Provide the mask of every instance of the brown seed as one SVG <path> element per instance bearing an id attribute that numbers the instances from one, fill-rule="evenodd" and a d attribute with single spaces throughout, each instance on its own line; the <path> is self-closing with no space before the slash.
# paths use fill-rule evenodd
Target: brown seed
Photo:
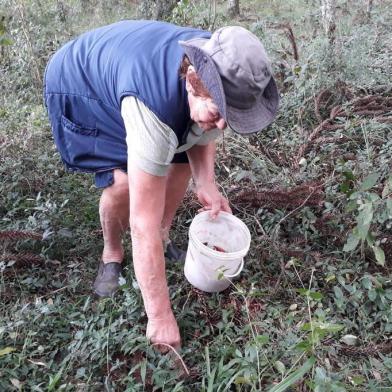
<path id="1" fill-rule="evenodd" d="M 224 249 L 218 246 L 212 245 L 213 246 L 209 246 L 207 242 L 205 242 L 202 244 L 216 251 L 224 253 L 227 253 Z"/>

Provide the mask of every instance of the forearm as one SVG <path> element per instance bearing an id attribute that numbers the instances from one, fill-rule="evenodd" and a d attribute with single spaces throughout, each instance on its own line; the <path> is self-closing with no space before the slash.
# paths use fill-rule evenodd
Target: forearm
<path id="1" fill-rule="evenodd" d="M 166 189 L 166 178 L 154 176 L 143 172 L 136 167 L 129 165 L 130 195 L 130 223 L 132 240 L 133 256 L 133 260 L 136 276 L 143 298 L 147 315 L 150 318 L 159 318 L 164 316 L 171 312 L 165 270 L 165 265 L 163 253 L 163 248 L 161 236 L 161 227 Z"/>
<path id="2" fill-rule="evenodd" d="M 193 178 L 197 186 L 203 183 L 209 182 L 213 183 L 215 180 L 215 176 L 214 169 L 215 161 L 216 145 L 214 141 L 206 145 L 196 145 L 191 148 L 187 153 L 190 163 Z"/>
<path id="3" fill-rule="evenodd" d="M 132 237 L 133 260 L 136 277 L 141 291 L 146 311 L 148 317 L 154 319 L 161 318 L 171 311 L 167 282 L 165 272 L 165 265 L 162 242 L 159 229 L 143 228 L 133 226 L 131 233 Z"/>
<path id="4" fill-rule="evenodd" d="M 193 147 L 187 152 L 189 159 L 193 177 L 195 184 L 195 192 L 197 195 L 199 201 L 203 206 L 202 210 L 210 210 L 210 214 L 211 218 L 215 218 L 219 213 L 220 211 L 231 212 L 231 210 L 228 202 L 219 191 L 215 182 L 215 175 L 214 170 L 216 146 L 214 141 L 206 145 L 199 145 Z"/>

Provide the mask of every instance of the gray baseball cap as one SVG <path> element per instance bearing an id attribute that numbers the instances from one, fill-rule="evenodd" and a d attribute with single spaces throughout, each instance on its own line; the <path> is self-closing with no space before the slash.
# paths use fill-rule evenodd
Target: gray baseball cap
<path id="1" fill-rule="evenodd" d="M 279 95 L 275 81 L 272 76 L 271 65 L 265 50 L 259 39 L 249 31 L 239 26 L 229 26 L 215 30 L 210 39 L 198 38 L 179 42 L 206 88 L 217 106 L 221 115 L 231 129 L 240 134 L 250 134 L 261 130 L 269 125 L 275 119 L 279 104 Z"/>

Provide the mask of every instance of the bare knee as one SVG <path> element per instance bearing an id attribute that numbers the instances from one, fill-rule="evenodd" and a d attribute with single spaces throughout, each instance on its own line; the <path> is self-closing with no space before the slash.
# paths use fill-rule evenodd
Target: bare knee
<path id="1" fill-rule="evenodd" d="M 111 199 L 120 201 L 127 200 L 128 202 L 129 196 L 129 191 L 128 178 L 127 174 L 117 168 L 113 173 L 114 177 L 114 181 L 112 185 L 104 189 L 102 196 L 103 195 Z"/>
<path id="2" fill-rule="evenodd" d="M 115 169 L 114 172 L 114 182 L 110 187 L 105 188 L 101 196 L 100 205 L 100 212 L 101 216 L 109 213 L 111 215 L 112 213 L 116 215 L 120 214 L 123 215 L 129 215 L 129 191 L 128 178 L 127 174 L 120 170 Z"/>

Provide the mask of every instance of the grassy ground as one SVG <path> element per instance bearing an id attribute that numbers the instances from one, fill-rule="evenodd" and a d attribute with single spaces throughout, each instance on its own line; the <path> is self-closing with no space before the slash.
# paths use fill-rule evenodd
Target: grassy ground
<path id="1" fill-rule="evenodd" d="M 266 131 L 249 139 L 227 134 L 219 147 L 217 174 L 237 216 L 244 220 L 252 232 L 252 243 L 243 274 L 226 292 L 209 295 L 192 288 L 185 279 L 180 265 L 170 266 L 167 271 L 171 298 L 183 339 L 182 357 L 190 373 L 187 377 L 170 359 L 155 352 L 144 339 L 146 318 L 131 263 L 130 244 L 127 248 L 125 282 L 116 298 L 98 301 L 91 295 L 91 283 L 95 275 L 102 247 L 97 205 L 99 194 L 89 176 L 67 174 L 60 164 L 41 99 L 41 77 L 48 56 L 71 37 L 89 28 L 150 11 L 151 3 L 145 2 L 143 8 L 132 2 L 34 0 L 14 2 L 5 0 L 0 11 L 5 29 L 0 36 L 0 150 L 0 390 L 51 391 L 151 391 L 392 391 L 392 289 L 391 270 L 392 238 L 391 115 L 392 111 L 391 74 L 391 11 L 385 2 L 375 0 L 370 19 L 359 2 L 338 1 L 336 40 L 331 48 L 320 25 L 320 10 L 317 1 L 243 1 L 241 15 L 236 22 L 249 28 L 262 39 L 271 55 L 282 94 L 281 110 L 277 121 Z M 223 3 L 197 2 L 179 2 L 169 20 L 207 28 L 234 23 L 226 18 Z M 189 193 L 177 219 L 174 238 L 186 248 L 188 226 L 198 207 Z M 299 58 L 292 57 L 296 46 Z M 9 37 L 13 45 L 4 45 Z"/>

